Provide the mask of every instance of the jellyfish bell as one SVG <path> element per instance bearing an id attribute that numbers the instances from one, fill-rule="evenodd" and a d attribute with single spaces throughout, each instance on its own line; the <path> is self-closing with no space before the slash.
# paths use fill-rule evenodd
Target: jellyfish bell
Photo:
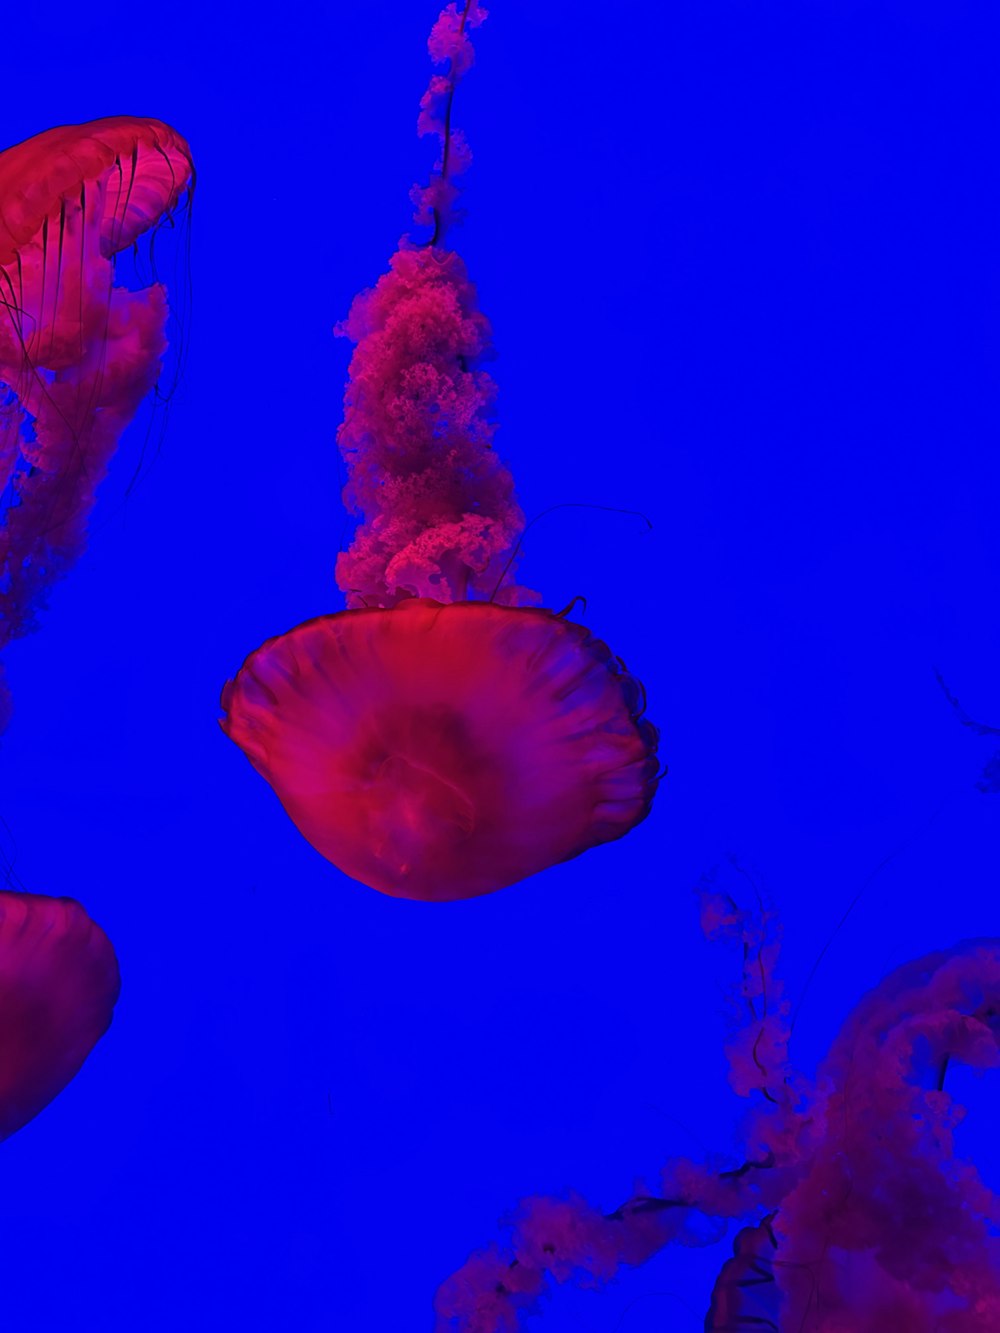
<path id="1" fill-rule="evenodd" d="M 271 785 L 294 823 L 319 852 L 350 876 L 390 896 L 439 901 L 484 895 L 627 833 L 648 814 L 657 785 L 657 730 L 642 716 L 643 690 L 608 648 L 583 627 L 541 608 L 410 598 L 393 607 L 350 610 L 309 621 L 259 647 L 223 691 L 221 725 Z"/>
<path id="2" fill-rule="evenodd" d="M 0 263 L 6 264 L 29 243 L 37 239 L 50 218 L 65 229 L 87 212 L 98 228 L 101 253 L 106 259 L 126 248 L 174 208 L 194 179 L 191 152 L 183 137 L 162 121 L 146 117 L 113 116 L 82 124 L 54 127 L 0 152 Z"/>
<path id="3" fill-rule="evenodd" d="M 77 1074 L 92 1049 L 110 1025 L 119 990 L 118 966 L 109 939 L 76 901 L 0 890 L 0 1140 L 9 1137 L 45 1108 Z"/>

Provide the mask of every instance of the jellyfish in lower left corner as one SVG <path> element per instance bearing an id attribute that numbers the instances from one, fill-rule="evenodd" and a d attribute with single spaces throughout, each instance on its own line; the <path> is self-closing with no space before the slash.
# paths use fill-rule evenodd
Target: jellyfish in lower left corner
<path id="1" fill-rule="evenodd" d="M 119 972 L 114 952 L 106 934 L 75 900 L 0 890 L 0 1141 L 12 1135 L 46 1107 L 78 1073 L 91 1051 L 109 1027 L 119 992 Z"/>
<path id="2" fill-rule="evenodd" d="M 115 280 L 118 260 L 145 240 L 150 251 L 157 229 L 185 212 L 195 182 L 190 148 L 178 133 L 159 120 L 119 116 L 51 129 L 0 153 L 0 574 L 0 649 L 30 630 L 53 584 L 67 572 L 84 549 L 88 518 L 118 442 L 146 396 L 157 387 L 166 341 L 168 290 L 156 277 L 135 291 Z M 10 707 L 0 684 L 0 729 Z"/>
<path id="3" fill-rule="evenodd" d="M 258 648 L 224 689 L 222 726 L 271 785 L 297 827 L 318 851 L 353 878 L 389 895 L 439 902 L 489 893 L 628 833 L 649 813 L 660 777 L 657 729 L 646 718 L 643 688 L 605 644 L 562 614 L 538 608 L 539 596 L 512 579 L 524 524 L 511 476 L 493 450 L 495 384 L 482 365 L 491 333 L 461 258 L 443 242 L 454 216 L 455 178 L 470 162 L 467 144 L 450 116 L 456 84 L 473 62 L 469 31 L 487 16 L 478 0 L 445 7 L 432 31 L 428 50 L 449 72 L 432 78 L 421 105 L 418 131 L 438 137 L 442 151 L 429 185 L 415 189 L 416 221 L 433 229 L 422 245 L 405 236 L 376 287 L 359 294 L 338 332 L 355 342 L 339 442 L 349 474 L 344 501 L 363 521 L 335 570 L 349 609 L 305 623 Z"/>

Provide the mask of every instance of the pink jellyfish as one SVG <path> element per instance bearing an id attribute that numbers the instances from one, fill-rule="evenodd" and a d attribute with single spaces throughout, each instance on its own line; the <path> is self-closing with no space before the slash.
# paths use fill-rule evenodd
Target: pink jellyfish
<path id="1" fill-rule="evenodd" d="M 449 73 L 433 76 L 421 104 L 418 131 L 437 136 L 442 150 L 429 186 L 414 189 L 417 222 L 434 228 L 426 245 L 404 237 L 387 273 L 357 297 L 338 332 L 356 343 L 338 441 L 349 472 L 344 501 L 363 521 L 335 570 L 350 609 L 308 622 L 262 645 L 222 692 L 223 728 L 267 780 L 306 839 L 347 874 L 388 895 L 442 901 L 488 893 L 626 833 L 648 814 L 658 784 L 657 731 L 645 718 L 642 688 L 606 646 L 564 615 L 535 607 L 537 595 L 508 581 L 524 526 L 511 475 L 493 451 L 495 383 L 479 365 L 491 335 L 460 257 L 442 244 L 457 193 L 453 180 L 471 161 L 463 135 L 450 124 L 455 85 L 474 60 L 468 32 L 487 16 L 476 0 L 460 11 L 451 3 L 434 24 L 428 47 L 435 63 L 449 62 Z"/>
<path id="2" fill-rule="evenodd" d="M 69 569 L 85 547 L 87 521 L 99 486 L 122 434 L 157 381 L 166 344 L 167 292 L 158 281 L 137 292 L 115 284 L 115 259 L 170 217 L 194 186 L 194 172 L 189 147 L 175 131 L 157 120 L 115 116 L 88 124 L 52 129 L 0 153 L 0 491 L 11 498 L 0 526 L 0 648 L 29 630 L 51 584 Z M 9 701 L 0 699 L 0 726 Z"/>
<path id="3" fill-rule="evenodd" d="M 106 935 L 75 901 L 0 890 L 0 1139 L 9 1137 L 47 1106 L 78 1072 L 94 1045 L 109 1027 L 119 990 L 119 973 L 113 949 Z"/>
<path id="4" fill-rule="evenodd" d="M 525 1199 L 515 1213 L 510 1243 L 477 1252 L 440 1289 L 435 1300 L 439 1333 L 516 1333 L 549 1282 L 606 1282 L 622 1264 L 641 1264 L 665 1244 L 702 1245 L 719 1240 L 732 1220 L 745 1224 L 708 1300 L 705 1333 L 735 1333 L 751 1329 L 813 1333 L 987 1333 L 1000 1327 L 1000 1202 L 971 1163 L 955 1155 L 954 1131 L 965 1113 L 945 1088 L 948 1068 L 955 1061 L 980 1070 L 1000 1067 L 1000 939 L 970 941 L 901 966 L 861 1000 L 811 1081 L 788 1063 L 789 1007 L 774 972 L 779 942 L 771 915 L 745 912 L 727 895 L 705 891 L 701 924 L 710 937 L 739 941 L 745 965 L 737 999 L 740 1020 L 726 1049 L 732 1087 L 752 1104 L 745 1124 L 746 1158 L 727 1170 L 681 1158 L 668 1162 L 655 1186 L 640 1185 L 627 1203 L 605 1215 L 578 1197 Z"/>

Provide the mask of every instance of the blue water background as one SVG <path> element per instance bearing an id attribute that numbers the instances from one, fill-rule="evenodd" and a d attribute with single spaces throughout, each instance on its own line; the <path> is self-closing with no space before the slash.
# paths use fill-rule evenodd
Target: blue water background
<path id="1" fill-rule="evenodd" d="M 454 110 L 476 156 L 463 190 L 468 222 L 455 235 L 496 333 L 501 450 L 529 515 L 566 500 L 644 510 L 652 523 L 585 509 L 552 513 L 530 532 L 522 574 L 555 608 L 584 593 L 587 622 L 645 683 L 671 771 L 649 820 L 625 839 L 493 896 L 440 907 L 393 900 L 346 879 L 300 839 L 269 789 L 217 727 L 219 688 L 262 639 L 341 605 L 331 575 L 346 533 L 334 441 L 349 348 L 331 334 L 357 290 L 378 278 L 408 222 L 407 192 L 433 156 L 413 133 L 435 3 L 238 6 L 174 2 L 114 12 L 58 3 L 19 13 L 0 126 L 9 143 L 56 124 L 123 112 L 163 117 L 190 138 L 200 174 L 192 231 L 193 304 L 187 365 L 154 466 L 123 503 L 143 445 L 139 427 L 126 437 L 99 507 L 90 552 L 53 596 L 39 632 L 6 654 L 17 712 L 0 745 L 0 806 L 17 875 L 31 891 L 78 896 L 115 942 L 124 984 L 113 1027 L 66 1093 L 0 1150 L 0 1322 L 13 1333 L 430 1331 L 433 1291 L 522 1195 L 573 1187 L 610 1210 L 672 1153 L 739 1152 L 738 1110 L 724 1077 L 725 995 L 739 959 L 700 942 L 693 886 L 731 854 L 752 870 L 786 923 L 782 971 L 793 1001 L 854 895 L 884 861 L 828 951 L 801 1010 L 792 1056 L 809 1071 L 857 998 L 895 964 L 968 936 L 998 934 L 998 796 L 974 788 L 992 747 L 961 726 L 933 677 L 937 668 L 972 716 L 1000 726 L 998 378 L 1000 301 L 995 23 L 987 3 L 633 3 L 620 8 L 496 1 Z M 729 1242 L 711 1251 L 668 1252 L 598 1293 L 558 1290 L 535 1325 L 540 1333 L 696 1333 Z M 972 1107 L 957 1140 L 1000 1187 L 999 1088 L 956 1073 L 953 1085 Z"/>

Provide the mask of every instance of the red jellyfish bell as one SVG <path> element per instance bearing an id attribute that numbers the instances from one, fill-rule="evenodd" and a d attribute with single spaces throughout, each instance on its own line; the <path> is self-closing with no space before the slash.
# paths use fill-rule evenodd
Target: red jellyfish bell
<path id="1" fill-rule="evenodd" d="M 418 597 L 394 608 L 349 611 L 310 622 L 258 649 L 224 693 L 225 727 L 272 786 L 301 832 L 320 852 L 349 875 L 389 895 L 435 900 L 474 896 L 495 890 L 625 833 L 648 812 L 656 781 L 655 729 L 639 717 L 641 689 L 587 630 L 540 609 L 502 607 L 486 602 L 441 603 Z"/>
<path id="2" fill-rule="evenodd" d="M 419 221 L 434 225 L 432 241 L 420 249 L 405 240 L 375 288 L 358 296 L 340 332 L 356 342 L 339 441 L 350 474 L 344 500 L 363 520 L 350 548 L 337 559 L 337 579 L 351 609 L 307 623 L 259 648 L 223 692 L 223 727 L 270 783 L 300 830 L 319 851 L 345 872 L 387 895 L 442 901 L 488 893 L 626 833 L 648 813 L 657 784 L 656 729 L 642 718 L 642 689 L 605 645 L 580 626 L 532 605 L 537 594 L 505 582 L 524 524 L 510 476 L 492 449 L 494 382 L 479 366 L 491 335 L 460 257 L 439 245 L 456 192 L 449 178 L 469 162 L 464 140 L 447 126 L 455 81 L 472 63 L 466 28 L 480 23 L 485 14 L 470 0 L 461 16 L 449 5 L 431 33 L 431 54 L 451 61 L 450 78 L 434 77 L 422 104 L 421 131 L 438 134 L 444 147 L 432 184 L 416 193 Z"/>
<path id="3" fill-rule="evenodd" d="M 10 1136 L 41 1111 L 70 1082 L 110 1023 L 120 987 L 115 954 L 106 936 L 76 901 L 1 891 L 0 896 L 0 1140 Z"/>
<path id="4" fill-rule="evenodd" d="M 0 494 L 10 499 L 0 523 L 0 647 L 27 631 L 51 584 L 68 570 L 84 548 L 87 520 L 117 443 L 160 374 L 168 312 L 166 289 L 156 281 L 137 291 L 115 284 L 115 258 L 167 220 L 193 186 L 194 172 L 188 145 L 169 125 L 143 118 L 115 117 L 87 124 L 52 129 L 0 153 Z"/>

